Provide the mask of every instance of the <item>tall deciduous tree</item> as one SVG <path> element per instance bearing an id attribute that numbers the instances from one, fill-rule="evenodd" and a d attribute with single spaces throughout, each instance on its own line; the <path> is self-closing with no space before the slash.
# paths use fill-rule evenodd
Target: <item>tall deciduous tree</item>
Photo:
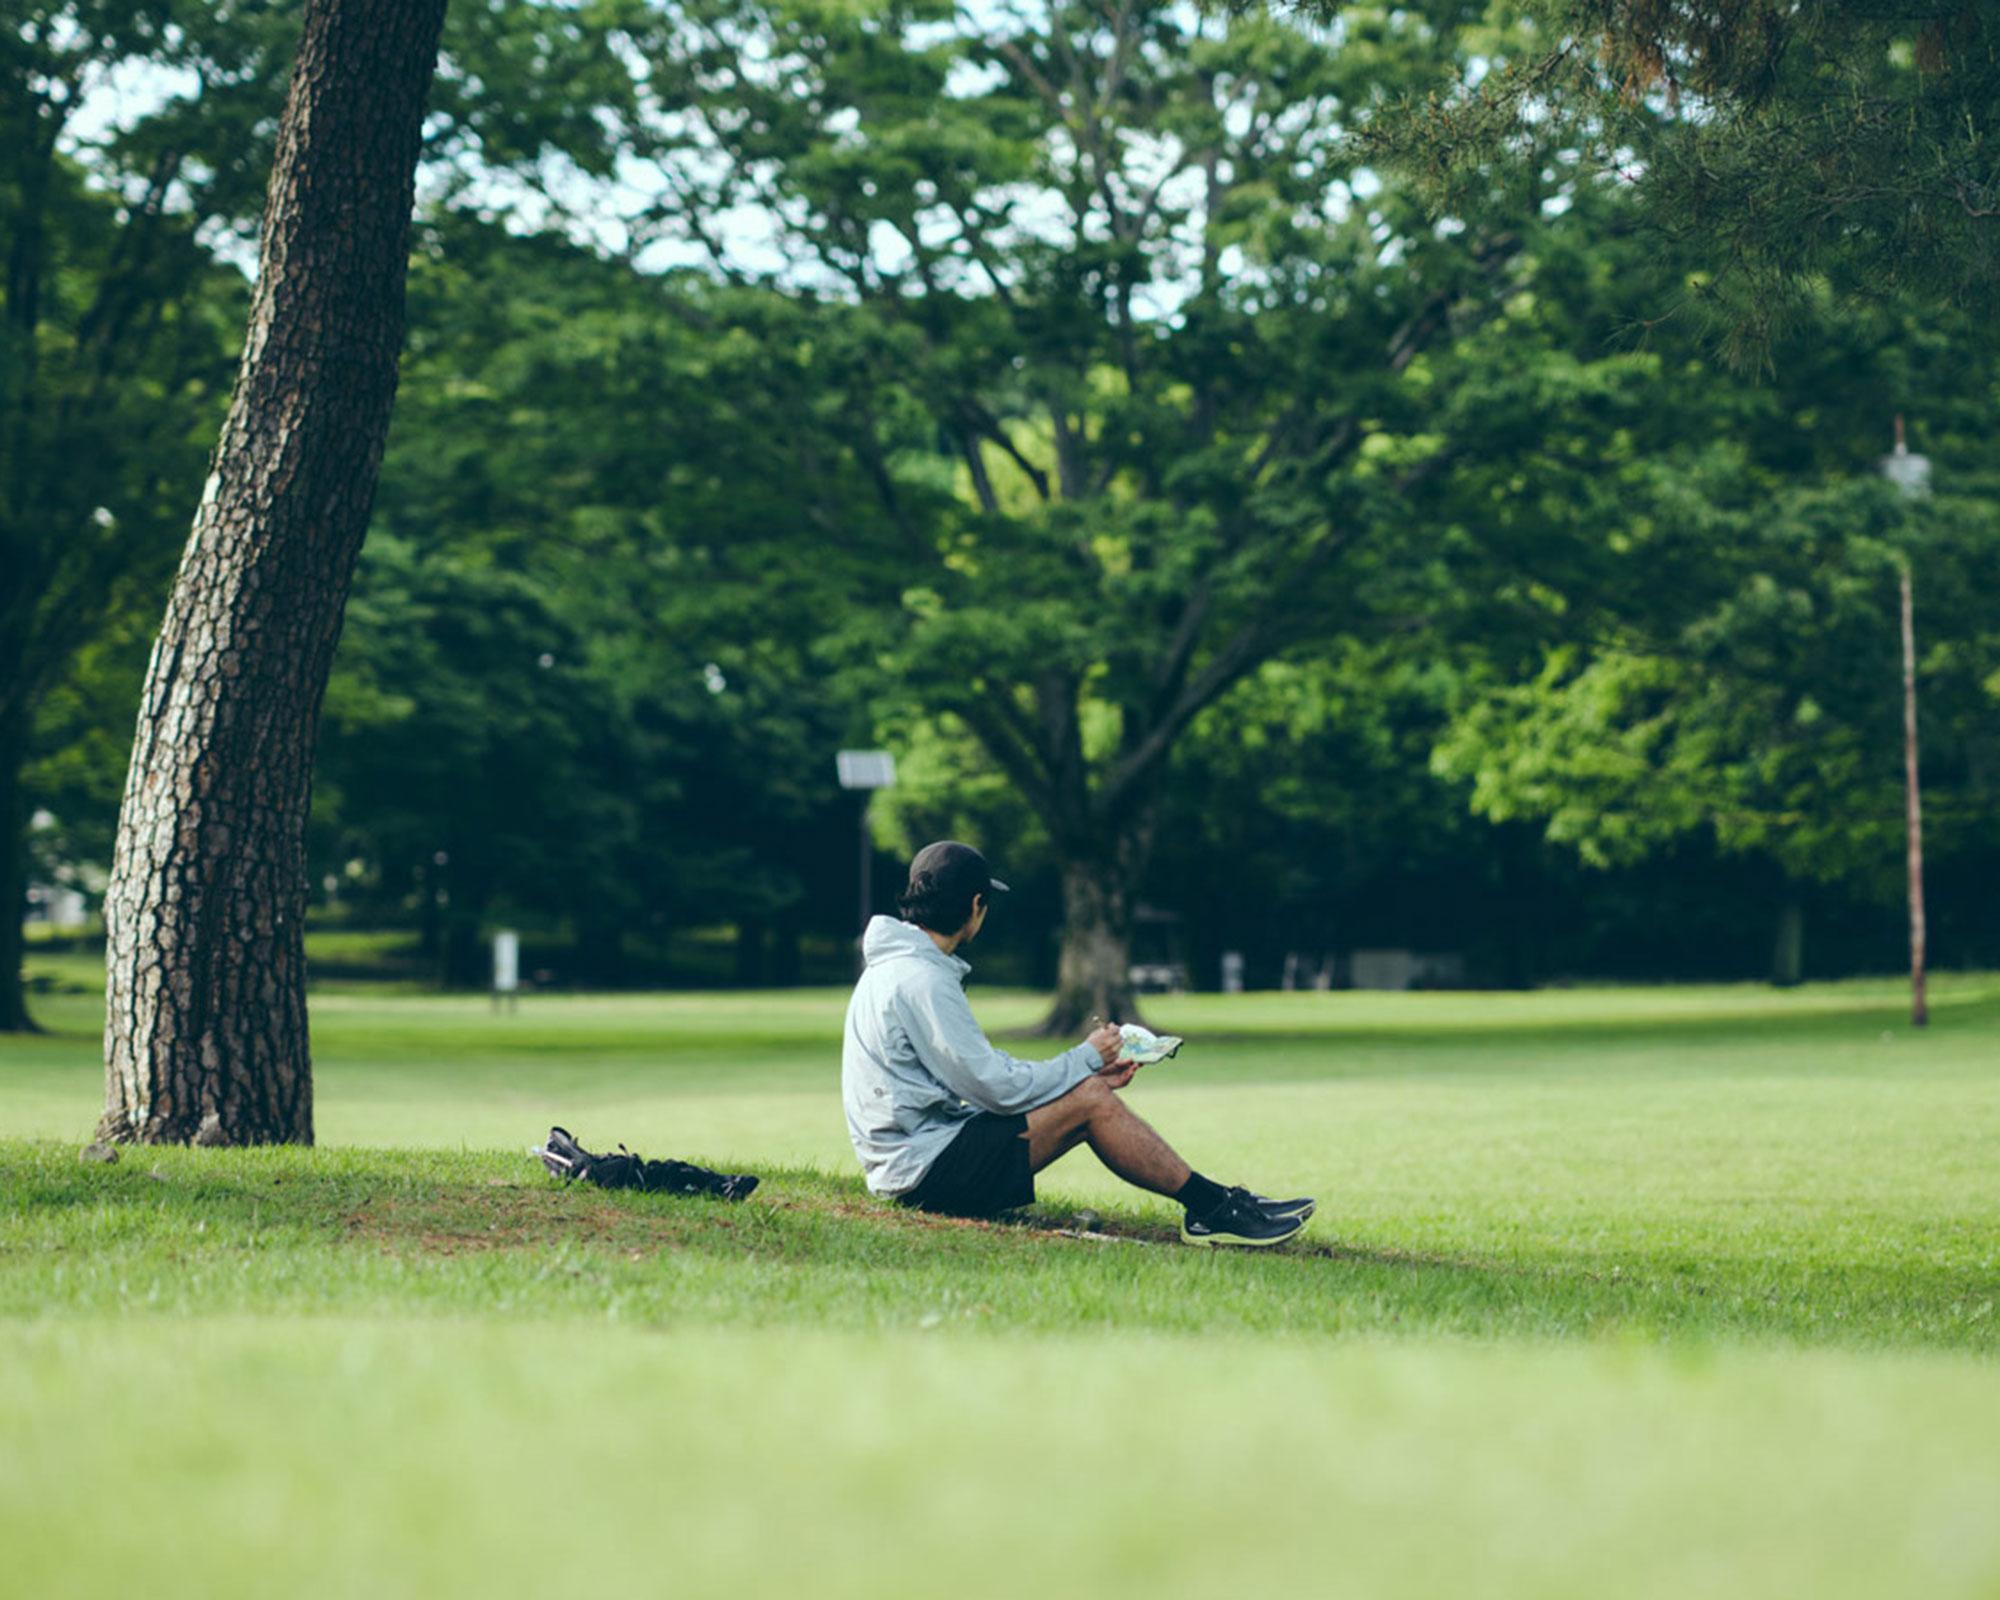
<path id="1" fill-rule="evenodd" d="M 106 1138 L 237 1144 L 312 1140 L 312 1094 L 304 992 L 304 839 L 317 720 L 355 558 L 365 531 L 395 389 L 414 178 L 424 106 L 434 71 L 445 0 L 308 0 L 266 202 L 258 281 L 237 388 L 146 679 L 107 903 Z"/>
<path id="2" fill-rule="evenodd" d="M 1397 492 L 1442 453 L 1422 432 L 1422 359 L 1482 317 L 1519 241 L 1478 227 L 1438 236 L 1353 168 L 1339 129 L 1385 82 L 1425 82 L 1453 69 L 1453 46 L 1410 19 L 1357 10 L 1339 47 L 1269 18 L 1197 25 L 1159 4 L 1069 2 L 938 30 L 925 10 L 896 2 L 848 8 L 708 0 L 686 12 L 684 48 L 653 75 L 676 134 L 659 153 L 671 184 L 661 210 L 717 249 L 724 272 L 757 270 L 723 246 L 718 221 L 733 206 L 762 205 L 779 230 L 780 280 L 826 297 L 799 359 L 838 400 L 820 430 L 857 463 L 873 504 L 814 499 L 836 548 L 871 553 L 874 605 L 841 604 L 850 656 L 886 704 L 895 697 L 967 728 L 1035 810 L 1063 870 L 1065 930 L 1051 1030 L 1134 1010 L 1127 979 L 1133 889 L 1153 844 L 1155 788 L 1190 722 L 1264 660 L 1336 629 L 1370 625 L 1394 584 Z M 799 440 L 798 482 L 831 482 Z"/>
<path id="3" fill-rule="evenodd" d="M 718 579 L 718 565 L 739 541 L 798 524 L 805 502 L 789 475 L 787 453 L 807 421 L 778 369 L 802 322 L 778 296 L 675 275 L 652 276 L 562 242 L 457 218 L 427 222 L 413 256 L 404 373 L 374 517 L 328 697 L 315 805 L 315 848 L 336 847 L 361 903 L 386 908 L 413 888 L 448 882 L 449 906 L 425 925 L 443 938 L 441 969 L 460 982 L 480 979 L 482 921 L 501 916 L 532 934 L 570 925 L 574 948 L 550 962 L 568 980 L 619 981 L 670 926 L 735 920 L 744 934 L 746 978 L 757 971 L 761 922 L 785 943 L 794 925 L 847 929 L 852 812 L 830 780 L 841 711 L 807 648 L 824 621 L 777 564 Z M 820 890 L 828 827 L 836 828 L 835 895 Z"/>

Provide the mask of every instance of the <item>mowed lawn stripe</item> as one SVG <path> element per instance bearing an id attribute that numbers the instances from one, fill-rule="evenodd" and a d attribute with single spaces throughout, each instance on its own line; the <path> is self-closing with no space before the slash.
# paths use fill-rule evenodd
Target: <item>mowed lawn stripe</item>
<path id="1" fill-rule="evenodd" d="M 0 1521 L 10 1594 L 113 1595 L 225 1595 L 508 1597 L 581 1591 L 707 1597 L 1051 1594 L 1106 1600 L 1294 1595 L 1561 1600 L 1890 1596 L 1975 1600 L 2000 1586 L 1999 1370 L 1958 1358 L 1772 1353 L 1093 1335 L 1026 1342 L 936 1330 L 865 1336 L 798 1330 L 657 1332 L 600 1324 L 145 1318 L 0 1326 Z"/>

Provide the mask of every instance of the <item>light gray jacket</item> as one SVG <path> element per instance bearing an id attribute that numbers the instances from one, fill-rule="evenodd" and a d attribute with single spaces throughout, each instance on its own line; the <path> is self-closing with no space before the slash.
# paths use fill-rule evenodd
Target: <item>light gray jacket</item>
<path id="1" fill-rule="evenodd" d="M 1085 1042 L 1048 1061 L 1029 1063 L 995 1048 L 977 1025 L 962 986 L 970 964 L 939 949 L 926 931 L 913 924 L 879 914 L 870 920 L 862 941 L 866 966 L 851 999 L 845 1022 L 842 1083 L 846 1121 L 870 1191 L 883 1196 L 897 1196 L 915 1187 L 943 1148 L 975 1112 L 1023 1113 L 1057 1098 L 1086 1079 L 1102 1062 L 1097 1050 Z"/>

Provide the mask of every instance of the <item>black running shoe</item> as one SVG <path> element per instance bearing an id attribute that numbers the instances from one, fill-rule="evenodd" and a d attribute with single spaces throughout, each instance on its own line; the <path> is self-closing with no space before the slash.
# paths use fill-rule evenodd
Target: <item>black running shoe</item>
<path id="1" fill-rule="evenodd" d="M 1248 1200 L 1267 1215 L 1277 1218 L 1295 1217 L 1302 1221 L 1310 1218 L 1316 1209 L 1316 1199 L 1309 1197 L 1281 1200 L 1263 1196 L 1252 1192 L 1247 1192 Z"/>
<path id="2" fill-rule="evenodd" d="M 594 1157 L 580 1147 L 566 1129 L 557 1126 L 551 1128 L 545 1144 L 533 1151 L 553 1176 L 567 1180 L 584 1177 Z"/>
<path id="3" fill-rule="evenodd" d="M 1221 1245 L 1252 1247 L 1265 1247 L 1282 1243 L 1302 1230 L 1305 1220 L 1300 1217 L 1275 1217 L 1263 1211 L 1246 1191 L 1230 1190 L 1219 1204 L 1199 1218 L 1190 1214 L 1184 1218 L 1180 1235 L 1184 1243 L 1206 1247 Z"/>
<path id="4" fill-rule="evenodd" d="M 712 1191 L 721 1198 L 730 1201 L 742 1201 L 758 1187 L 760 1180 L 757 1175 L 740 1174 L 736 1175 L 718 1175 L 722 1181 Z"/>

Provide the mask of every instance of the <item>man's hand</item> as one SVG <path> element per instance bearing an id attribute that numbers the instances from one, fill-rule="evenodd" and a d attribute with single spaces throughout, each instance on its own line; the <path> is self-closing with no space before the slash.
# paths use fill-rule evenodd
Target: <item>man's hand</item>
<path id="1" fill-rule="evenodd" d="M 1126 1062 L 1121 1064 L 1103 1067 L 1096 1070 L 1096 1075 L 1110 1088 L 1114 1090 L 1122 1089 L 1130 1083 L 1139 1069 L 1139 1062 Z"/>
<path id="2" fill-rule="evenodd" d="M 1095 1072 L 1113 1090 L 1122 1089 L 1130 1082 L 1138 1069 L 1138 1064 L 1133 1062 L 1117 1063 L 1117 1057 L 1122 1047 L 1122 1035 L 1116 1026 L 1106 1024 L 1092 1032 L 1085 1041 L 1099 1052 L 1102 1064 Z"/>

